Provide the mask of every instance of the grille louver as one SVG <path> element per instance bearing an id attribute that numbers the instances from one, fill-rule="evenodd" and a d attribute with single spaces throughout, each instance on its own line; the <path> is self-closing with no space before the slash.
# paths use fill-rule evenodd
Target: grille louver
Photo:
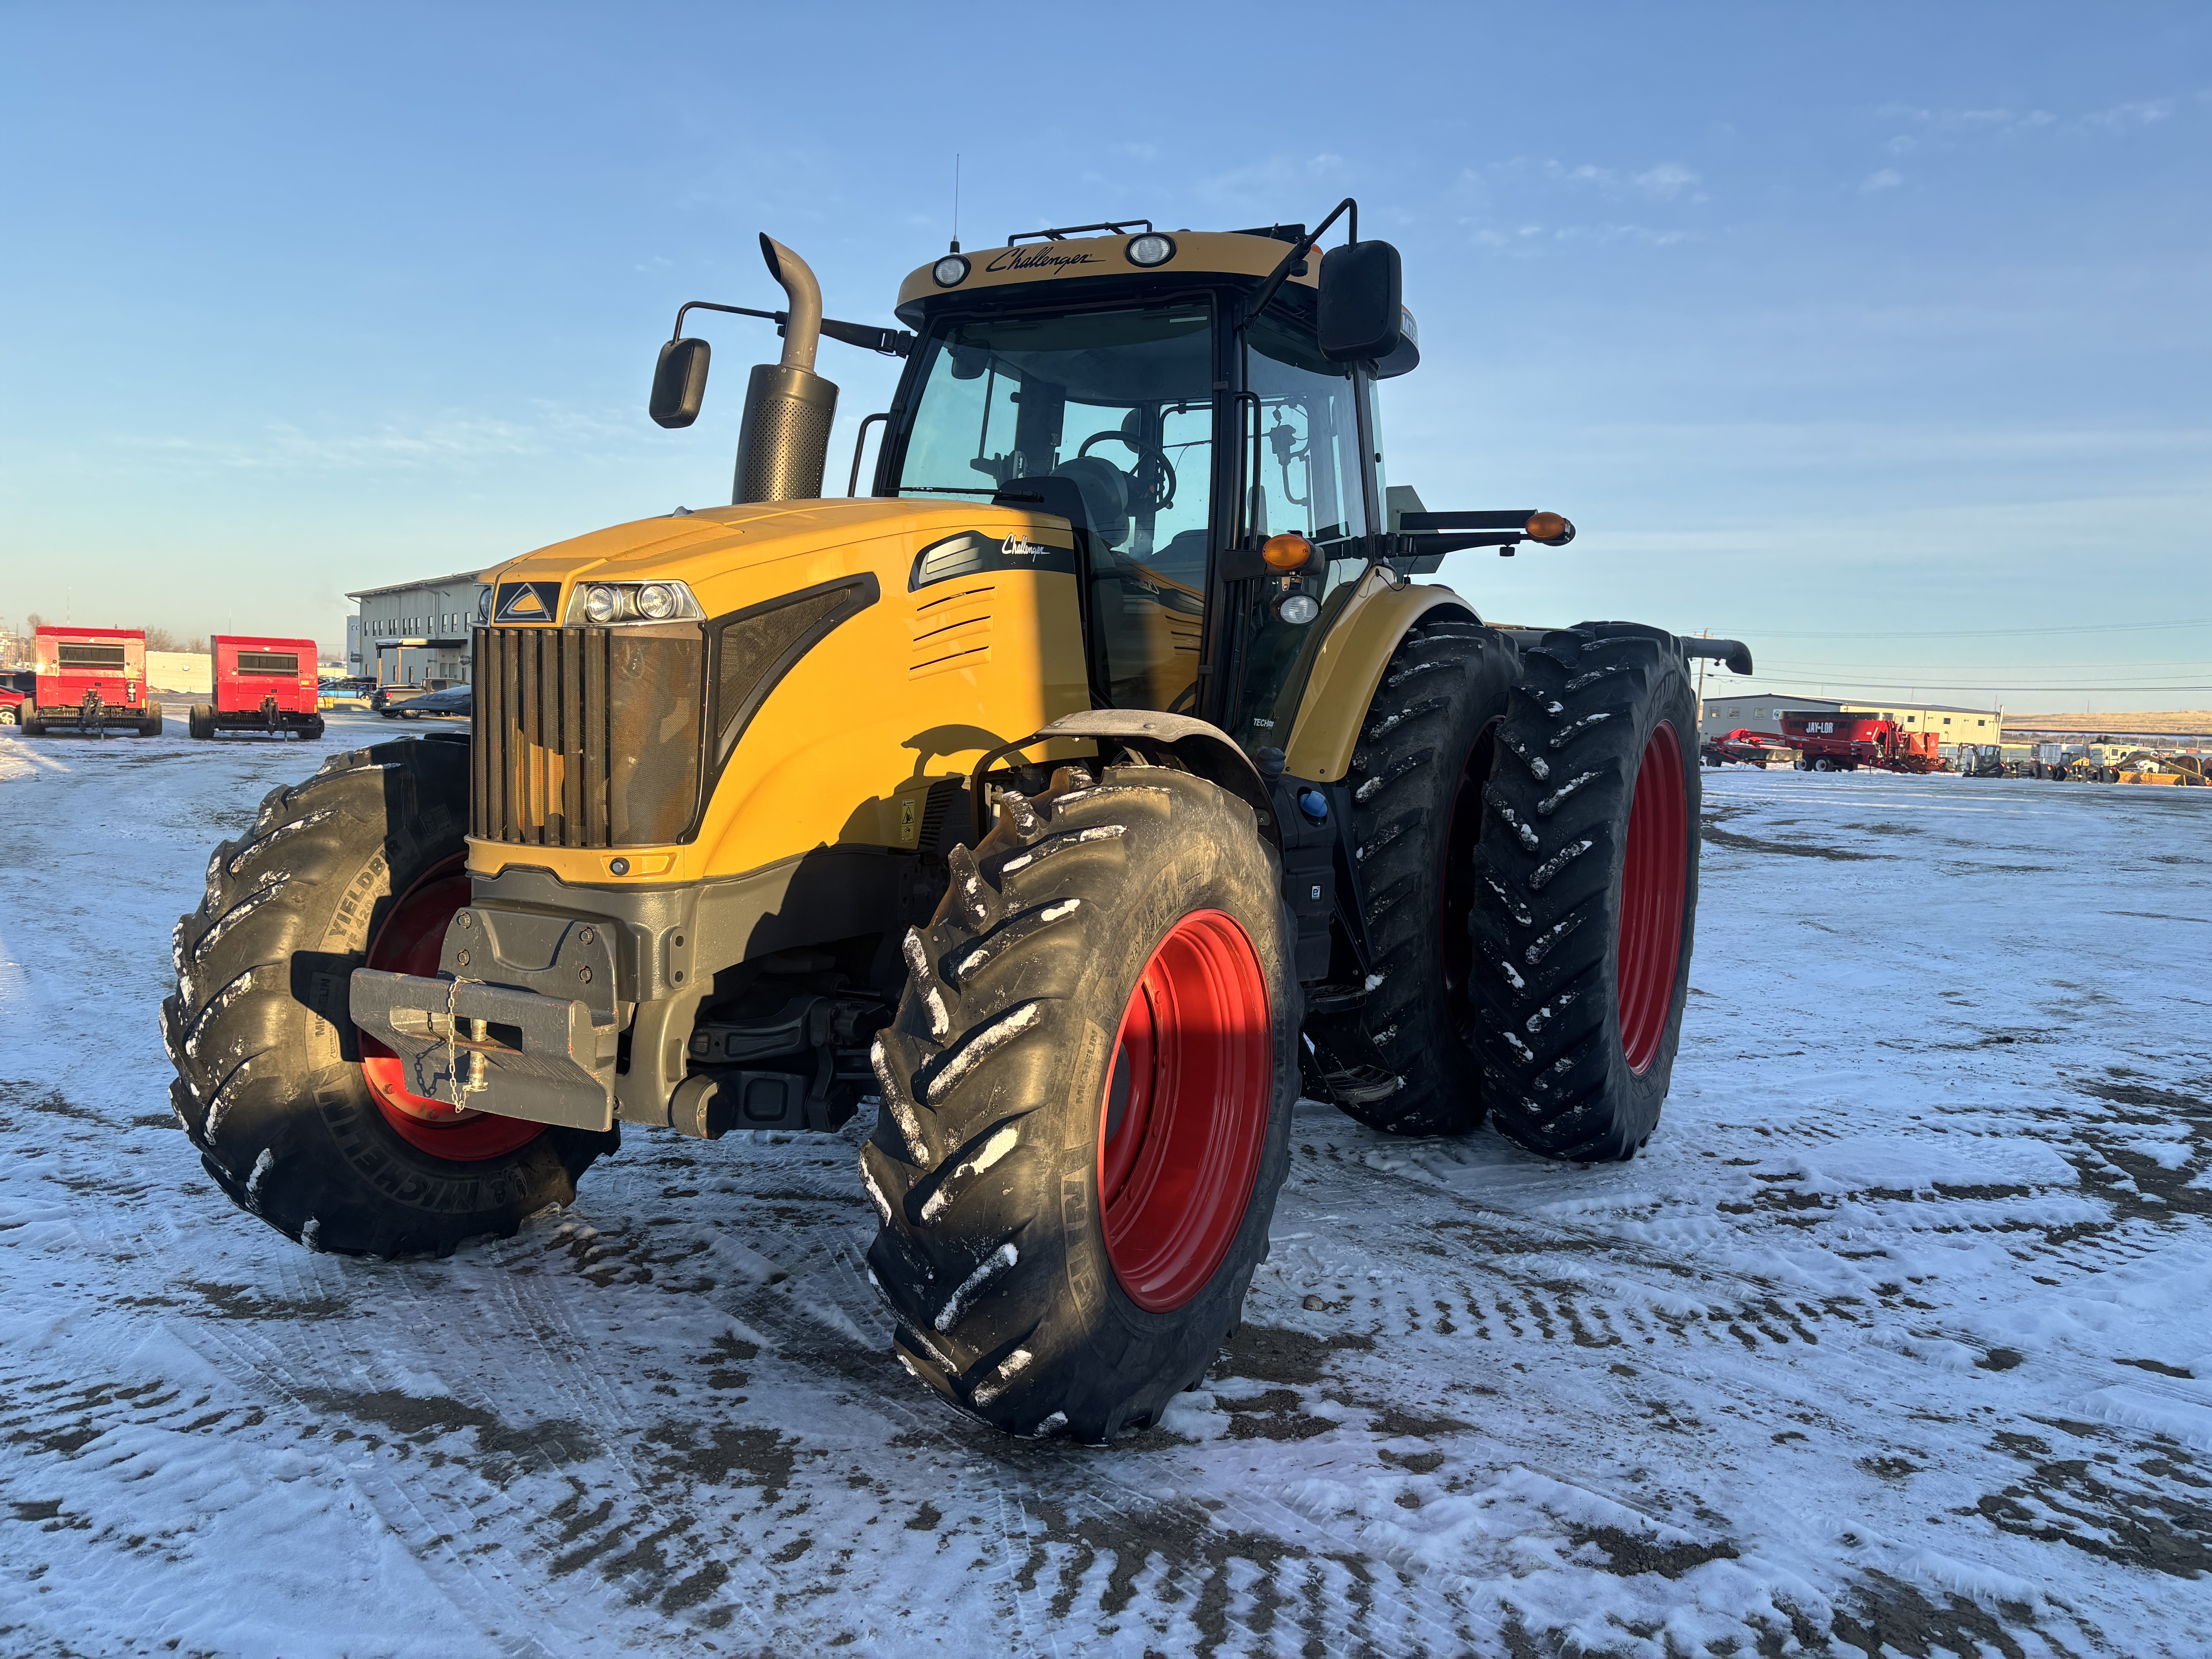
<path id="1" fill-rule="evenodd" d="M 608 633 L 602 629 L 479 629 L 475 666 L 473 833 L 482 839 L 528 845 L 599 847 L 611 845 L 608 820 Z"/>

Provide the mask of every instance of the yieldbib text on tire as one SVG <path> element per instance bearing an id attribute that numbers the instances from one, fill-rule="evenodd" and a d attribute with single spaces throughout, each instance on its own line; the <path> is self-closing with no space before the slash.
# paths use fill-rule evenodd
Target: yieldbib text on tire
<path id="1" fill-rule="evenodd" d="M 1512 641 L 1462 611 L 1432 610 L 1401 641 L 1383 672 L 1352 759 L 1352 836 L 1364 923 L 1374 958 L 1369 988 L 1357 1008 L 1309 1017 L 1306 1030 L 1315 1047 L 1316 1085 L 1351 1115 L 1377 1128 L 1404 1134 L 1466 1133 L 1483 1121 L 1482 1073 L 1467 983 L 1471 968 L 1468 918 L 1477 896 L 1473 856 L 1482 823 L 1482 787 L 1493 765 L 1494 732 L 1518 671 Z"/>
<path id="2" fill-rule="evenodd" d="M 469 750 L 464 742 L 404 740 L 331 757 L 312 779 L 267 796 L 248 835 L 218 846 L 209 864 L 205 901 L 177 927 L 173 946 L 179 989 L 162 1004 L 164 1038 L 178 1074 L 172 1103 L 210 1173 L 233 1201 L 312 1248 L 362 1255 L 445 1255 L 471 1237 L 509 1235 L 534 1211 L 573 1199 L 576 1177 L 619 1137 L 459 1112 L 398 1089 L 398 1067 L 367 1053 L 348 1016 L 349 975 L 361 965 L 434 974 L 445 921 L 468 896 L 465 853 Z"/>
<path id="3" fill-rule="evenodd" d="M 1172 770 L 1117 765 L 1099 776 L 1064 768 L 1036 802 L 1007 797 L 999 823 L 977 850 L 955 849 L 951 886 L 931 925 L 908 935 L 908 982 L 897 1018 L 876 1048 L 881 1105 L 861 1173 L 882 1224 L 869 1265 L 898 1322 L 897 1352 L 911 1370 L 960 1407 L 1017 1433 L 1065 1431 L 1096 1444 L 1154 1420 L 1172 1395 L 1200 1380 L 1238 1317 L 1287 1164 L 1301 1010 L 1275 862 L 1248 807 L 1207 781 Z"/>
<path id="4" fill-rule="evenodd" d="M 1674 637 L 1637 623 L 1595 623 L 1549 632 L 1522 653 L 1522 672 L 1501 725 L 1476 859 L 1485 891 L 1469 927 L 1477 964 L 1471 978 L 1492 1122 L 1509 1137 L 1539 1152 L 1584 1163 L 1632 1157 L 1656 1129 L 1678 1044 L 1692 942 L 1701 775 L 1696 763 L 1698 702 Z"/>

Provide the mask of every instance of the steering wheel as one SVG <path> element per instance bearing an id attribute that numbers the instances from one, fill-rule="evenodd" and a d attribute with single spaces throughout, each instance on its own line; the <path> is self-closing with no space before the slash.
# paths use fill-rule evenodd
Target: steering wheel
<path id="1" fill-rule="evenodd" d="M 1133 495 L 1138 503 L 1148 506 L 1155 513 L 1173 506 L 1178 482 L 1176 471 L 1163 447 L 1147 443 L 1121 429 L 1109 429 L 1091 434 L 1079 447 L 1078 458 L 1087 456 L 1094 445 L 1103 441 L 1115 441 L 1127 447 L 1138 458 Z"/>

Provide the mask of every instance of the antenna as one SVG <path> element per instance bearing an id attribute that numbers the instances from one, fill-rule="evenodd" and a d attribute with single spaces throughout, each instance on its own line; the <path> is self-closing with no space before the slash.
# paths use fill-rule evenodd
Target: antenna
<path id="1" fill-rule="evenodd" d="M 960 185 L 960 154 L 956 152 L 955 185 L 952 216 L 952 233 L 949 252 L 957 254 L 961 251 L 957 231 Z"/>

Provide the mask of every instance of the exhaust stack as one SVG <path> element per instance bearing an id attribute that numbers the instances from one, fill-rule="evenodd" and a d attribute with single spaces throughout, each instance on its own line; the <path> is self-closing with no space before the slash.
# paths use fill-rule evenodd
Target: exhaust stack
<path id="1" fill-rule="evenodd" d="M 813 372 L 823 314 L 818 281 L 803 259 L 763 234 L 759 240 L 770 273 L 787 294 L 787 316 L 780 363 L 757 365 L 750 372 L 736 459 L 733 501 L 738 503 L 820 498 L 838 388 Z"/>

